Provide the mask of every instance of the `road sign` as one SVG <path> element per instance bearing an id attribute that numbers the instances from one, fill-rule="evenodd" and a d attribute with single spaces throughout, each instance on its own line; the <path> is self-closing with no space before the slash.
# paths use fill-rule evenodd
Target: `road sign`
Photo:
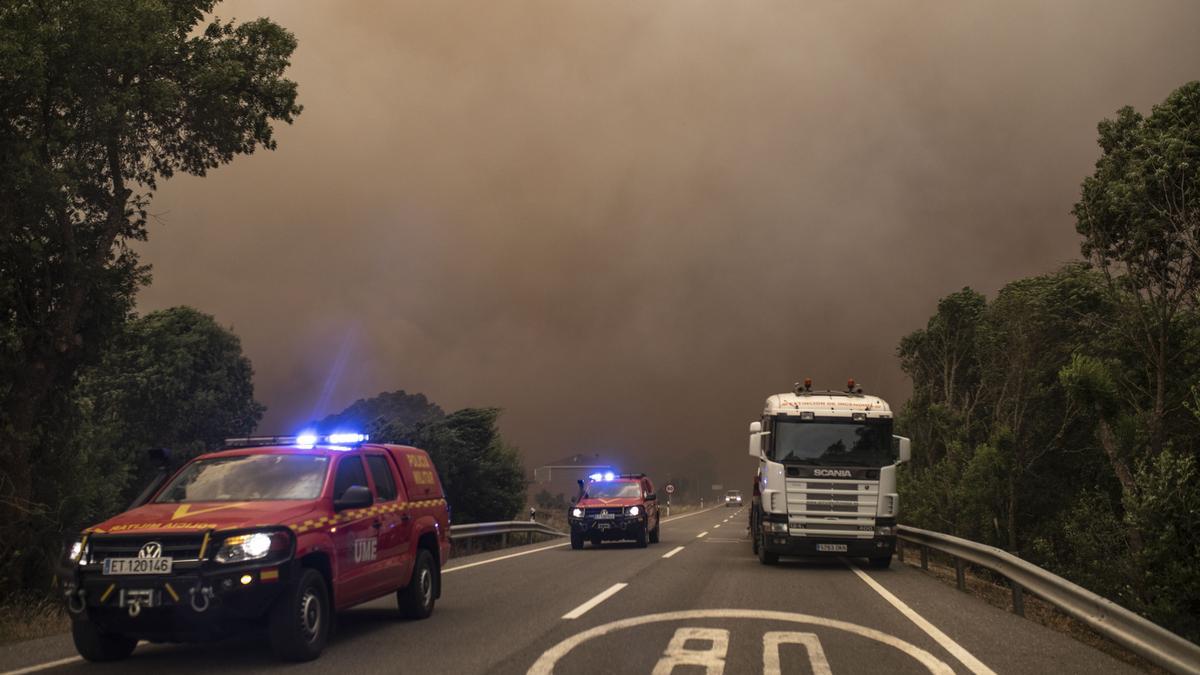
<path id="1" fill-rule="evenodd" d="M 714 491 L 719 491 L 723 489 L 723 485 L 721 484 L 713 484 L 711 488 Z"/>
<path id="2" fill-rule="evenodd" d="M 672 494 L 675 490 L 674 485 L 672 484 L 668 484 L 665 486 L 665 490 L 668 495 Z"/>

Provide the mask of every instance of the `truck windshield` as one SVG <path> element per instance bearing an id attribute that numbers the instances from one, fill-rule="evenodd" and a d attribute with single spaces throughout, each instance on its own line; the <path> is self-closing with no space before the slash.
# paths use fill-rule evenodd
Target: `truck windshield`
<path id="1" fill-rule="evenodd" d="M 854 421 L 776 419 L 773 428 L 770 457 L 773 461 L 828 466 L 865 466 L 878 467 L 894 463 L 892 448 L 892 419 L 869 420 L 864 422 Z"/>
<path id="2" fill-rule="evenodd" d="M 588 488 L 587 493 L 589 498 L 637 498 L 641 495 L 639 483 L 628 482 L 626 483 L 592 483 Z"/>
<path id="3" fill-rule="evenodd" d="M 261 454 L 200 460 L 189 465 L 163 490 L 155 501 L 161 503 L 280 500 L 309 500 L 317 498 L 321 493 L 328 466 L 328 457 L 316 455 Z"/>

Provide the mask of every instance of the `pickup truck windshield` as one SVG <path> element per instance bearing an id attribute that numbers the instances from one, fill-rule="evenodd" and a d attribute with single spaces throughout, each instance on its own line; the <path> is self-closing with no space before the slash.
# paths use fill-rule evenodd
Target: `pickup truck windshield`
<path id="1" fill-rule="evenodd" d="M 321 493 L 328 467 L 328 457 L 315 455 L 261 454 L 200 460 L 188 465 L 160 494 L 155 503 L 281 500 L 309 500 L 317 498 Z"/>
<path id="2" fill-rule="evenodd" d="M 776 418 L 773 428 L 770 457 L 773 461 L 824 466 L 863 466 L 878 467 L 892 464 L 895 460 L 892 450 L 892 421 L 888 419 L 868 420 L 864 422 L 821 420 L 805 421 Z"/>
<path id="3" fill-rule="evenodd" d="M 641 496 L 640 487 L 638 483 L 593 483 L 588 487 L 587 492 L 588 497 L 593 498 L 637 498 Z"/>

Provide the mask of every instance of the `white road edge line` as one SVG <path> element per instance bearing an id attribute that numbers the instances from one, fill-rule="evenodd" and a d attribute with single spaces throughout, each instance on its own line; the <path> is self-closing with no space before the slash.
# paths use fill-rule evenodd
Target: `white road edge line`
<path id="1" fill-rule="evenodd" d="M 487 564 L 556 548 L 567 546 L 570 542 L 561 543 L 520 552 L 496 557 L 481 561 L 474 562 L 443 569 L 441 571 L 442 574 Z"/>
<path id="2" fill-rule="evenodd" d="M 33 666 L 5 672 L 0 675 L 23 675 L 73 663 L 83 661 L 82 657 L 76 656 L 61 659 Z"/>
<path id="3" fill-rule="evenodd" d="M 627 583 L 617 583 L 607 589 L 564 615 L 562 619 L 572 620 L 578 618 L 613 595 L 627 586 Z"/>
<path id="4" fill-rule="evenodd" d="M 570 542 L 561 543 L 520 552 L 496 557 L 443 569 L 441 571 L 442 574 L 487 564 L 565 546 Z M 709 509 L 681 515 L 661 520 L 665 523 L 684 518 L 690 517 L 719 507 L 711 507 Z M 0 675 L 15 675 L 12 673 L 0 673 Z"/>
<path id="5" fill-rule="evenodd" d="M 678 546 L 660 557 L 665 558 L 669 558 L 675 555 L 681 551 L 686 547 L 683 546 Z"/>
<path id="6" fill-rule="evenodd" d="M 705 537 L 708 533 L 708 531 L 704 531 L 704 532 L 699 533 L 696 538 L 701 538 Z"/>
<path id="7" fill-rule="evenodd" d="M 848 561 L 844 561 L 855 573 L 863 581 L 945 649 L 976 675 L 996 675 L 994 672 L 961 646 L 898 598 L 854 564 Z"/>

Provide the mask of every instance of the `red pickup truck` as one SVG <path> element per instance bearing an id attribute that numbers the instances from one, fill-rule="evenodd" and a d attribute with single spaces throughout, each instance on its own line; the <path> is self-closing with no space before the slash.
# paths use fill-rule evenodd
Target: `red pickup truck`
<path id="1" fill-rule="evenodd" d="M 430 616 L 441 590 L 440 569 L 449 556 L 449 511 L 438 475 L 427 453 L 411 446 L 368 444 L 364 435 L 341 435 L 230 439 L 233 449 L 199 456 L 178 469 L 136 507 L 85 530 L 67 554 L 61 579 L 78 653 L 92 661 L 118 660 L 131 654 L 140 638 L 153 641 L 194 641 L 218 638 L 257 626 L 266 628 L 275 653 L 285 660 L 310 660 L 319 656 L 328 638 L 334 612 L 395 592 L 401 613 L 417 620 Z"/>

